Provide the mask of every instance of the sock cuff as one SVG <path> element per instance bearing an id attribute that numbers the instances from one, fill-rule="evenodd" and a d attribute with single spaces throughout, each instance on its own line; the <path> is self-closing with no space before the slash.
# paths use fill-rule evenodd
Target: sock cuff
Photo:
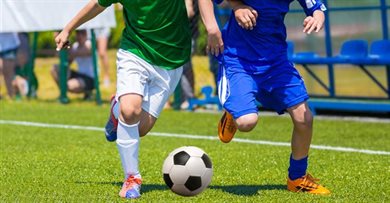
<path id="1" fill-rule="evenodd" d="M 138 123 L 132 124 L 127 124 L 124 122 L 119 118 L 118 120 L 120 124 L 124 126 L 125 127 L 137 127 L 139 125 L 140 121 L 136 122 Z"/>
<path id="2" fill-rule="evenodd" d="M 298 160 L 293 158 L 292 153 L 290 156 L 290 160 L 297 161 L 301 161 L 309 159 L 308 158 L 308 154 L 306 157 L 299 159 Z"/>

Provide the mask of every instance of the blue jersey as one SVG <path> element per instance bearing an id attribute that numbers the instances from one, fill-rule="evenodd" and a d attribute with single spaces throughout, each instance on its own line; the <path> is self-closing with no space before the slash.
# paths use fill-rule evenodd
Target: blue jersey
<path id="1" fill-rule="evenodd" d="M 250 6 L 258 12 L 258 16 L 255 27 L 251 30 L 244 29 L 239 26 L 235 18 L 233 13 L 222 31 L 225 49 L 223 55 L 219 59 L 225 66 L 249 70 L 256 74 L 264 72 L 271 66 L 277 66 L 282 64 L 288 62 L 287 56 L 286 29 L 284 22 L 285 16 L 289 10 L 289 5 L 294 0 L 242 0 L 243 4 Z M 312 15 L 315 10 L 325 10 L 325 7 L 320 0 L 298 0 L 307 15 Z M 215 2 L 220 3 L 223 1 L 221 0 L 215 0 Z"/>

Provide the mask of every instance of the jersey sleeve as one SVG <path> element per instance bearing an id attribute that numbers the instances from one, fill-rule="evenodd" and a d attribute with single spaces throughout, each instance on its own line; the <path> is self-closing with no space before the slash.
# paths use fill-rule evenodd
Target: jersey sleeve
<path id="1" fill-rule="evenodd" d="M 322 0 L 298 0 L 300 4 L 303 8 L 307 16 L 312 16 L 314 12 L 314 11 L 318 10 L 325 11 L 326 9 L 325 5 L 320 1 Z"/>
<path id="2" fill-rule="evenodd" d="M 112 4 L 117 3 L 120 1 L 118 0 L 98 0 L 98 4 L 101 6 L 106 7 L 108 7 Z"/>

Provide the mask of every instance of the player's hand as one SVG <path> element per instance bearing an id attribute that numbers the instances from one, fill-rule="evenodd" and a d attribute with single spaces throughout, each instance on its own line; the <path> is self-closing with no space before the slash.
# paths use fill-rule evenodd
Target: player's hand
<path id="1" fill-rule="evenodd" d="M 69 49 L 70 47 L 70 43 L 68 39 L 69 37 L 69 32 L 62 30 L 64 31 L 62 31 L 55 37 L 56 47 L 56 51 L 60 51 L 62 49 Z"/>
<path id="2" fill-rule="evenodd" d="M 319 32 L 323 27 L 325 18 L 323 12 L 318 10 L 314 12 L 313 17 L 311 16 L 309 16 L 304 19 L 303 26 L 304 27 L 303 32 L 309 34 L 314 31 L 317 32 Z"/>
<path id="3" fill-rule="evenodd" d="M 258 12 L 251 7 L 246 5 L 241 5 L 233 8 L 235 17 L 237 22 L 238 22 L 239 26 L 243 28 L 243 29 L 252 30 L 256 25 L 256 20 L 258 16 Z"/>
<path id="4" fill-rule="evenodd" d="M 219 29 L 220 28 L 215 28 L 211 30 L 208 30 L 208 40 L 206 48 L 206 52 L 211 54 L 217 56 L 221 53 L 223 53 L 224 48 L 224 44 L 222 39 L 222 35 Z"/>

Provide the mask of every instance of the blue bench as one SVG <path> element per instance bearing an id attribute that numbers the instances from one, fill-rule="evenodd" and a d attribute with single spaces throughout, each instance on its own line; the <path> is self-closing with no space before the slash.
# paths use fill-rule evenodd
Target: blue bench
<path id="1" fill-rule="evenodd" d="M 202 98 L 193 98 L 189 99 L 189 103 L 188 110 L 192 111 L 193 110 L 194 110 L 196 106 L 204 106 L 207 104 L 211 104 L 216 105 L 218 106 L 218 110 L 222 110 L 222 106 L 220 103 L 218 96 L 213 96 L 213 88 L 210 86 L 205 86 L 201 88 L 201 93 L 202 93 L 204 97 Z"/>
<path id="2" fill-rule="evenodd" d="M 372 42 L 369 52 L 368 47 L 368 43 L 364 40 L 348 40 L 343 43 L 339 55 L 332 57 L 323 57 L 313 52 L 306 52 L 294 53 L 294 45 L 292 42 L 288 42 L 288 58 L 294 63 L 302 65 L 305 70 L 326 90 L 330 93 L 330 87 L 316 74 L 310 69 L 308 65 L 323 65 L 346 64 L 351 64 L 360 68 L 381 90 L 387 94 L 387 98 L 390 99 L 390 40 L 379 40 Z M 312 109 L 328 109 L 339 110 L 360 111 L 383 112 L 390 112 L 390 100 L 386 100 L 386 97 L 381 99 L 385 101 L 371 101 L 355 100 L 358 98 L 338 99 L 342 97 L 333 96 L 335 97 L 328 97 L 331 99 L 313 100 L 309 101 L 309 104 Z M 366 66 L 386 66 L 387 85 L 382 84 L 375 75 L 372 74 Z"/>

